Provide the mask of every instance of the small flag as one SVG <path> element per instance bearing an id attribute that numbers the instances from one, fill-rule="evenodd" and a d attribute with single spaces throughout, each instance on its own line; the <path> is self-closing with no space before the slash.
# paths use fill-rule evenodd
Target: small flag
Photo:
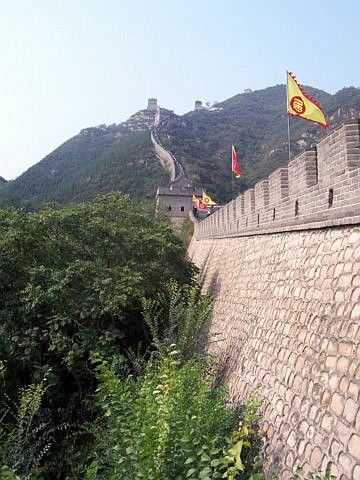
<path id="1" fill-rule="evenodd" d="M 232 163 L 232 171 L 235 175 L 236 178 L 240 178 L 241 174 L 240 166 L 239 166 L 236 149 L 234 145 L 232 145 L 231 157 Z"/>
<path id="2" fill-rule="evenodd" d="M 209 206 L 213 205 L 217 205 L 211 198 L 204 190 L 203 193 L 202 199 L 203 203 L 204 203 Z"/>
<path id="3" fill-rule="evenodd" d="M 198 197 L 196 197 L 193 193 L 192 199 L 193 207 L 194 205 L 197 209 L 204 210 L 208 210 L 208 206 L 207 205 L 202 198 Z"/>
<path id="4" fill-rule="evenodd" d="M 324 128 L 328 128 L 329 126 L 319 103 L 307 94 L 297 82 L 295 77 L 291 72 L 287 72 L 287 113 L 292 116 L 297 116 L 320 125 Z"/>
<path id="5" fill-rule="evenodd" d="M 198 199 L 197 208 L 200 210 L 206 210 L 206 211 L 208 210 L 208 206 L 201 200 L 203 199 Z"/>

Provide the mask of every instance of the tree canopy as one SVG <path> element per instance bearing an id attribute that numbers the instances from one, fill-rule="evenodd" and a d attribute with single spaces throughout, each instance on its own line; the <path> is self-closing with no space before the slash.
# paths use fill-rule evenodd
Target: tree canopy
<path id="1" fill-rule="evenodd" d="M 165 283 L 172 278 L 181 284 L 191 282 L 194 272 L 192 264 L 187 260 L 185 248 L 168 223 L 155 218 L 153 210 L 134 203 L 127 196 L 120 194 L 110 194 L 96 198 L 91 203 L 70 205 L 64 208 L 53 205 L 36 214 L 13 209 L 0 209 L 0 357 L 7 369 L 7 382 L 2 386 L 8 391 L 16 391 L 16 387 L 41 380 L 47 371 L 48 395 L 52 404 L 64 408 L 83 404 L 83 400 L 94 388 L 94 375 L 89 363 L 90 353 L 95 350 L 108 359 L 123 353 L 125 349 L 150 341 L 142 316 L 141 307 L 144 298 L 151 298 L 162 290 Z"/>

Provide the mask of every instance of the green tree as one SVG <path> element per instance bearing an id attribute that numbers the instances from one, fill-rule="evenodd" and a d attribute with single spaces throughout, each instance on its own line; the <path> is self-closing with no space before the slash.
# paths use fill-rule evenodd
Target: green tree
<path id="1" fill-rule="evenodd" d="M 39 213 L 27 213 L 13 209 L 0 210 L 0 360 L 6 360 L 8 375 L 0 388 L 9 392 L 15 392 L 17 388 L 40 380 L 49 369 L 47 394 L 43 404 L 45 408 L 64 410 L 66 417 L 89 418 L 89 393 L 93 392 L 96 384 L 93 371 L 89 364 L 89 352 L 96 349 L 106 360 L 122 354 L 128 347 L 136 347 L 139 343 L 150 344 L 150 336 L 142 318 L 141 307 L 144 298 L 151 298 L 161 292 L 164 284 L 172 277 L 180 283 L 191 282 L 194 271 L 192 264 L 187 260 L 184 246 L 167 223 L 155 219 L 153 212 L 132 202 L 128 197 L 120 194 L 108 194 L 86 204 L 71 205 L 65 208 L 50 206 Z"/>

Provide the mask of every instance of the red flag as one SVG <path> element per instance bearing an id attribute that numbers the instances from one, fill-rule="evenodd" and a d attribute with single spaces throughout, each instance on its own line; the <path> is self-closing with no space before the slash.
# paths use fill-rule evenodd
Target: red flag
<path id="1" fill-rule="evenodd" d="M 241 172 L 240 167 L 238 162 L 237 153 L 234 145 L 232 145 L 231 160 L 232 158 L 232 171 L 234 174 L 236 178 L 240 178 L 241 174 Z"/>

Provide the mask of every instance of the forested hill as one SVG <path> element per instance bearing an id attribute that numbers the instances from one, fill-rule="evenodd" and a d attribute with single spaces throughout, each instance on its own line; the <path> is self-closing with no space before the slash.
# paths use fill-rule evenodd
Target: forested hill
<path id="1" fill-rule="evenodd" d="M 220 201 L 227 201 L 241 191 L 252 186 L 260 179 L 266 176 L 278 167 L 288 162 L 287 120 L 286 109 L 286 91 L 284 85 L 278 85 L 266 89 L 237 95 L 221 103 L 216 104 L 214 109 L 205 109 L 192 112 L 180 118 L 171 120 L 162 131 L 161 142 L 171 149 L 184 166 L 191 179 L 198 185 L 202 185 Z M 310 94 L 320 102 L 331 124 L 331 129 L 335 128 L 348 118 L 358 116 L 360 111 L 360 89 L 351 87 L 343 89 L 334 95 L 309 87 L 305 87 Z M 330 132 L 305 120 L 290 118 L 291 150 L 293 156 L 316 143 L 323 136 Z M 231 144 L 235 144 L 238 148 L 239 161 L 243 174 L 240 180 L 232 181 L 230 156 Z"/>
<path id="2" fill-rule="evenodd" d="M 121 124 L 105 125 L 83 129 L 79 134 L 68 140 L 15 180 L 0 186 L 0 205 L 12 205 L 35 210 L 47 202 L 57 202 L 63 204 L 73 201 L 77 202 L 91 199 L 97 195 L 115 191 L 122 191 L 137 199 L 154 198 L 157 185 L 168 183 L 168 175 L 161 166 L 153 150 L 149 128 L 154 123 L 155 112 L 144 110 L 138 112 Z M 171 118 L 172 112 L 161 109 L 163 116 Z"/>
<path id="3" fill-rule="evenodd" d="M 208 109 L 196 110 L 182 116 L 175 115 L 169 110 L 161 109 L 161 118 L 160 139 L 164 146 L 173 152 L 182 163 L 187 174 L 196 186 L 203 187 L 220 202 L 225 202 L 288 161 L 286 100 L 285 85 L 277 85 L 266 89 L 237 95 Z M 149 129 L 155 119 L 155 112 L 143 110 L 134 115 L 126 122 L 116 125 L 94 127 L 85 129 L 62 145 L 15 180 L 0 185 L 0 203 L 36 208 L 45 202 L 56 201 L 62 203 L 87 200 L 98 194 L 118 189 L 138 199 L 154 197 L 157 185 L 167 185 L 169 178 L 156 157 L 151 143 Z M 353 87 L 345 88 L 333 95 L 309 87 L 305 87 L 313 97 L 320 101 L 331 124 L 331 128 L 335 128 L 348 118 L 360 116 L 360 89 Z M 293 156 L 312 145 L 329 132 L 320 127 L 304 120 L 291 119 L 291 148 Z M 230 157 L 231 143 L 238 146 L 239 160 L 243 173 L 243 177 L 235 182 L 231 178 Z"/>

